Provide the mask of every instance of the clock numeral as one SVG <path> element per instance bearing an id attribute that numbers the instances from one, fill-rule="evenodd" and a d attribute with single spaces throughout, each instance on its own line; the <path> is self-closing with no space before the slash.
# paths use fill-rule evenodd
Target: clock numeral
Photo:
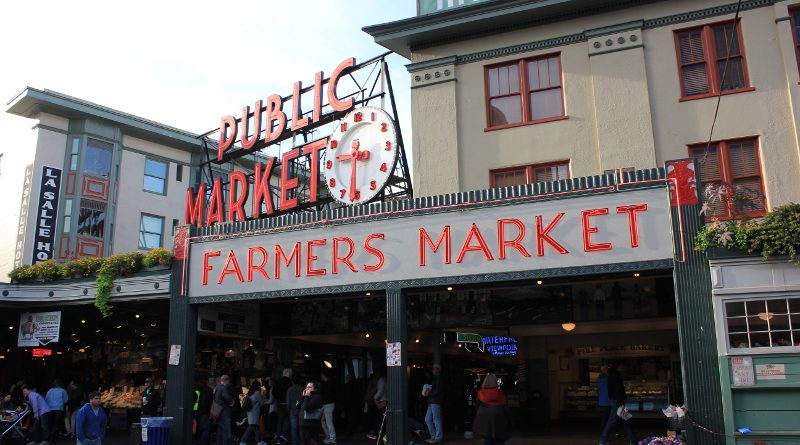
<path id="1" fill-rule="evenodd" d="M 346 132 L 348 127 L 348 126 L 347 122 L 342 122 L 340 126 L 340 131 L 342 132 Z"/>
<path id="2" fill-rule="evenodd" d="M 370 190 L 376 190 L 377 186 L 376 182 L 375 180 L 371 180 L 369 186 L 370 184 Z"/>
<path id="3" fill-rule="evenodd" d="M 385 151 L 391 151 L 391 149 L 392 145 L 390 141 L 386 141 L 385 144 Z"/>
<path id="4" fill-rule="evenodd" d="M 388 124 L 384 122 L 385 123 L 381 123 L 381 132 L 387 132 L 388 130 Z"/>
<path id="5" fill-rule="evenodd" d="M 377 113 L 373 112 L 371 114 L 371 121 L 375 121 L 376 119 L 376 114 Z"/>
<path id="6" fill-rule="evenodd" d="M 353 202 L 361 199 L 360 191 L 358 190 L 357 189 L 352 197 L 351 195 L 351 202 Z"/>
<path id="7" fill-rule="evenodd" d="M 383 172 L 387 172 L 387 165 L 386 163 L 382 163 L 380 167 L 380 171 Z"/>
<path id="8" fill-rule="evenodd" d="M 338 148 L 338 141 L 336 140 L 331 140 L 330 143 L 330 149 L 334 149 Z"/>
<path id="9" fill-rule="evenodd" d="M 361 122 L 363 118 L 363 114 L 362 112 L 358 112 L 354 114 L 354 122 Z"/>
<path id="10" fill-rule="evenodd" d="M 335 178 L 330 178 L 329 182 L 329 186 L 332 188 L 336 186 L 336 182 Z"/>
<path id="11" fill-rule="evenodd" d="M 326 163 L 326 168 L 328 169 L 332 169 L 333 165 L 333 164 L 332 160 L 327 160 Z"/>
<path id="12" fill-rule="evenodd" d="M 344 189 L 340 189 L 340 199 L 343 199 L 345 196 L 347 192 L 347 190 L 343 188 Z"/>

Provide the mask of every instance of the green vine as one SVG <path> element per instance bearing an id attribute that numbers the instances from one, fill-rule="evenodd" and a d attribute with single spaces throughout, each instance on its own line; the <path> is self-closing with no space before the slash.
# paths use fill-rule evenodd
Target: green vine
<path id="1" fill-rule="evenodd" d="M 105 259 L 102 266 L 98 269 L 96 284 L 95 305 L 104 317 L 109 317 L 112 313 L 112 307 L 110 301 L 114 280 L 118 276 L 126 276 L 141 269 L 143 256 L 140 252 L 129 253 L 113 255 Z"/>

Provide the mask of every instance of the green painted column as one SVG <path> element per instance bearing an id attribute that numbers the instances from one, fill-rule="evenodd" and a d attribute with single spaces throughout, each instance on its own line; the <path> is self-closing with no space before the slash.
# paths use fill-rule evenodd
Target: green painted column
<path id="1" fill-rule="evenodd" d="M 408 363 L 408 351 L 406 309 L 406 298 L 401 288 L 388 288 L 386 292 L 387 316 L 387 342 L 392 343 L 400 343 L 401 350 L 399 366 L 387 366 L 387 377 L 388 407 L 386 413 L 386 429 L 388 444 L 395 445 L 404 445 L 408 443 L 408 381 L 406 370 Z"/>
<path id="2" fill-rule="evenodd" d="M 170 443 L 189 443 L 192 435 L 193 393 L 195 376 L 194 372 L 196 347 L 197 321 L 197 311 L 195 306 L 190 305 L 187 297 L 180 295 L 184 260 L 175 260 L 172 265 L 172 273 L 170 283 L 170 300 L 169 329 L 167 350 L 168 356 L 174 344 L 180 346 L 180 359 L 178 365 L 167 364 L 167 377 L 165 415 L 174 418 L 171 429 Z"/>

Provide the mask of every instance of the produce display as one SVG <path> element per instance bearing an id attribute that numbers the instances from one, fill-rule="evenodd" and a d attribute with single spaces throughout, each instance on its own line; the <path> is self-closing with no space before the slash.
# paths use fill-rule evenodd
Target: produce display
<path id="1" fill-rule="evenodd" d="M 101 392 L 101 405 L 107 408 L 134 409 L 141 409 L 142 394 L 137 388 L 118 390 L 112 388 Z"/>

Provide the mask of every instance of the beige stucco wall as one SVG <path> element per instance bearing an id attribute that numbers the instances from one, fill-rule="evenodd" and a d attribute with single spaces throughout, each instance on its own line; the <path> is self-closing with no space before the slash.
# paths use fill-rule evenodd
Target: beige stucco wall
<path id="1" fill-rule="evenodd" d="M 616 51 L 599 54 L 592 44 L 594 37 L 576 43 L 455 65 L 455 111 L 450 114 L 420 112 L 446 106 L 439 85 L 423 86 L 412 90 L 415 194 L 422 196 L 489 187 L 489 169 L 569 159 L 572 177 L 599 174 L 608 169 L 629 167 L 644 168 L 660 166 L 667 160 L 688 157 L 688 145 L 708 140 L 717 98 L 681 101 L 673 31 L 734 18 L 730 14 L 646 29 L 628 29 L 622 35 L 639 34 L 638 45 L 616 43 L 618 34 L 610 32 Z M 775 20 L 786 17 L 786 1 L 776 5 L 741 11 L 741 26 L 750 84 L 756 90 L 723 96 L 712 140 L 758 136 L 767 200 L 770 207 L 800 200 L 800 157 L 798 150 L 797 119 L 793 111 L 800 99 L 797 68 L 789 20 Z M 484 69 L 486 65 L 552 53 L 560 53 L 567 119 L 494 131 L 486 131 Z M 423 49 L 412 54 L 412 62 L 429 61 L 555 38 L 643 19 L 653 19 L 730 3 L 726 1 L 669 1 L 603 14 Z M 457 155 L 449 148 L 436 154 L 436 162 L 417 163 L 417 159 L 430 159 L 432 147 L 449 146 L 457 140 Z M 418 179 L 441 176 L 456 163 L 459 169 L 453 181 Z M 449 131 L 450 122 L 440 122 L 442 116 L 455 118 L 456 135 Z"/>

